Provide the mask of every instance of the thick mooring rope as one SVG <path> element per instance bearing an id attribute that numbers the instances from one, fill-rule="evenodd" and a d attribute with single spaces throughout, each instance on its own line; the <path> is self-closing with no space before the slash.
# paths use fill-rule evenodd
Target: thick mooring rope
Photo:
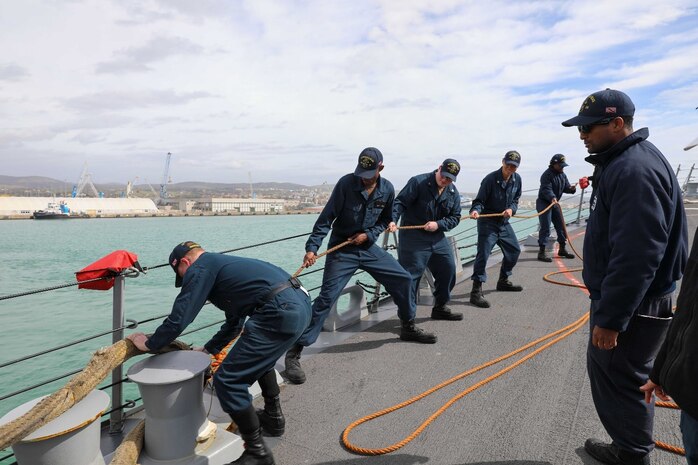
<path id="1" fill-rule="evenodd" d="M 4 425 L 0 426 L 0 449 L 4 449 L 14 444 L 65 412 L 83 399 L 93 390 L 116 368 L 135 355 L 140 355 L 145 353 L 136 348 L 130 340 L 124 339 L 110 346 L 97 350 L 83 370 L 68 381 L 66 385 L 57 391 L 43 399 L 23 415 Z M 179 341 L 175 341 L 160 352 L 166 352 L 190 347 Z"/>
<path id="2" fill-rule="evenodd" d="M 141 420 L 127 435 L 116 450 L 109 465 L 134 465 L 136 464 L 144 443 L 145 420 Z"/>

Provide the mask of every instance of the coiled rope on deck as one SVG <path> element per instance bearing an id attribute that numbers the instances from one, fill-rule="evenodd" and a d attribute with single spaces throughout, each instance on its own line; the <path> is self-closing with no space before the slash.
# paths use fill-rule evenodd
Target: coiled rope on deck
<path id="1" fill-rule="evenodd" d="M 344 447 L 353 452 L 362 455 L 381 455 L 393 452 L 403 447 L 417 437 L 423 430 L 457 401 L 463 397 L 515 368 L 526 361 L 575 332 L 588 320 L 590 315 L 586 314 L 578 320 L 563 328 L 548 334 L 505 355 L 494 359 L 479 366 L 461 373 L 439 384 L 408 400 L 366 416 L 350 424 L 342 433 L 341 440 Z M 496 373 L 462 391 L 447 402 L 428 418 L 409 435 L 400 441 L 383 448 L 365 448 L 357 446 L 350 442 L 348 437 L 350 432 L 359 425 L 410 405 L 451 384 L 483 369 L 508 359 L 551 338 L 555 338 L 537 349 Z M 562 207 L 556 202 L 552 202 L 548 207 L 530 218 L 542 215 L 557 204 L 562 213 Z M 496 217 L 503 217 L 503 213 L 480 215 L 479 218 Z M 411 229 L 424 228 L 425 224 L 421 226 L 402 226 L 398 229 Z"/>
<path id="2" fill-rule="evenodd" d="M 363 417 L 355 421 L 345 428 L 341 436 L 342 445 L 348 450 L 357 454 L 371 456 L 388 454 L 403 447 L 417 437 L 428 426 L 456 402 L 468 394 L 496 379 L 564 339 L 580 329 L 589 319 L 589 312 L 576 321 L 556 331 L 550 333 L 507 354 L 463 372 L 403 402 Z M 362 424 L 408 406 L 451 384 L 472 374 L 510 358 L 549 339 L 553 339 L 532 352 L 494 374 L 458 393 L 430 416 L 409 435 L 400 441 L 383 448 L 368 448 L 360 447 L 350 442 L 348 436 L 353 429 Z M 543 278 L 546 282 L 585 289 L 585 285 L 574 283 L 569 283 L 552 280 L 549 276 L 583 270 L 579 268 L 548 273 Z M 664 443 L 660 441 L 655 441 L 656 446 L 678 455 L 685 455 L 685 451 L 681 448 Z M 564 218 L 564 213 L 559 203 L 553 201 L 548 207 L 537 214 L 525 218 L 532 218 L 543 214 L 556 204 Z M 563 222 L 564 233 L 572 249 L 577 257 L 583 260 L 581 255 L 576 250 Z M 479 215 L 481 217 L 487 217 L 504 216 L 500 213 L 496 214 Z M 424 226 L 408 227 L 401 228 L 414 229 Z"/>
<path id="3" fill-rule="evenodd" d="M 453 377 L 408 400 L 401 403 L 366 416 L 352 423 L 343 431 L 341 439 L 344 446 L 350 451 L 363 455 L 381 455 L 393 452 L 401 448 L 414 439 L 430 424 L 456 402 L 463 397 L 505 374 L 555 344 L 559 342 L 582 327 L 589 318 L 588 313 L 569 325 L 556 331 L 550 333 L 507 354 L 487 362 Z M 553 339 L 532 352 L 494 374 L 460 392 L 441 407 L 409 435 L 402 440 L 384 448 L 373 449 L 356 446 L 349 441 L 348 436 L 353 429 L 359 425 L 407 406 L 459 380 L 488 367 L 510 358 L 549 339 Z"/>

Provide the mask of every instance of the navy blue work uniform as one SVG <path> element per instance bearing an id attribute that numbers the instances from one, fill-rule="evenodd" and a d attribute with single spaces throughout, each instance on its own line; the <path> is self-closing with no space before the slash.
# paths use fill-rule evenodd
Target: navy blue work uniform
<path id="1" fill-rule="evenodd" d="M 595 166 L 589 216 L 584 243 L 584 266 L 583 277 L 591 298 L 590 337 L 587 354 L 587 365 L 594 404 L 602 423 L 617 447 L 643 456 L 654 448 L 653 433 L 654 403 L 647 404 L 639 387 L 647 381 L 654 361 L 672 318 L 672 294 L 687 262 L 687 226 L 680 188 L 671 167 L 659 150 L 647 140 L 649 132 L 645 127 L 629 135 L 604 152 L 591 155 L 585 159 Z M 610 350 L 603 350 L 593 346 L 591 334 L 595 326 L 619 332 L 616 347 Z"/>
<path id="2" fill-rule="evenodd" d="M 433 232 L 420 229 L 399 230 L 398 262 L 411 274 L 413 287 L 412 291 L 416 300 L 420 280 L 427 266 L 434 277 L 434 294 L 436 306 L 444 306 L 450 299 L 450 294 L 456 282 L 456 265 L 450 244 L 444 233 L 454 228 L 459 224 L 461 215 L 460 194 L 454 185 L 447 185 L 440 194 L 436 179 L 436 171 L 412 177 L 398 195 L 395 201 L 393 218 L 396 223 L 401 218 L 401 226 L 423 225 L 434 220 L 438 225 L 438 230 Z"/>
<path id="3" fill-rule="evenodd" d="M 207 300 L 225 312 L 225 321 L 219 330 L 204 346 L 209 353 L 216 354 L 244 329 L 243 333 L 232 347 L 214 375 L 214 387 L 224 411 L 229 414 L 250 408 L 252 399 L 247 388 L 273 369 L 276 362 L 297 340 L 310 321 L 311 310 L 309 297 L 305 289 L 288 286 L 290 276 L 283 269 L 259 260 L 206 252 L 193 262 L 184 275 L 181 290 L 174 303 L 170 314 L 147 341 L 146 346 L 152 350 L 158 350 L 174 340 L 195 318 Z"/>
<path id="4" fill-rule="evenodd" d="M 506 278 L 511 275 L 520 255 L 520 246 L 509 220 L 502 217 L 490 217 L 488 218 L 478 218 L 477 223 L 478 236 L 477 253 L 473 269 L 472 280 L 480 282 L 486 282 L 486 269 L 487 261 L 494 246 L 498 245 L 502 251 L 503 257 L 500 273 L 500 278 Z M 516 213 L 522 190 L 521 178 L 517 173 L 513 173 L 506 182 L 500 168 L 484 177 L 477 195 L 472 203 L 471 211 L 476 211 L 480 214 L 488 214 L 501 213 L 507 209 L 512 209 L 512 215 Z"/>
<path id="5" fill-rule="evenodd" d="M 538 196 L 536 200 L 536 210 L 540 212 L 546 209 L 554 199 L 559 201 L 563 193 L 573 194 L 576 190 L 571 186 L 565 173 L 556 171 L 551 165 L 542 175 L 540 179 L 540 186 Z M 558 243 L 563 247 L 566 243 L 564 220 L 559 207 L 555 206 L 538 216 L 540 226 L 538 242 L 539 246 L 546 246 L 550 233 L 550 226 L 551 220 L 556 231 Z"/>
<path id="6" fill-rule="evenodd" d="M 314 301 L 312 307 L 312 321 L 297 343 L 303 346 L 309 346 L 317 340 L 324 321 L 344 288 L 358 268 L 367 272 L 378 282 L 384 286 L 397 305 L 399 318 L 404 321 L 410 321 L 415 318 L 416 308 L 411 292 L 411 277 L 393 257 L 375 243 L 380 234 L 385 231 L 392 220 L 392 213 L 395 194 L 393 185 L 385 178 L 379 176 L 375 189 L 368 195 L 359 176 L 348 174 L 338 180 L 328 201 L 316 222 L 305 247 L 306 251 L 316 253 L 328 231 L 332 230 L 327 248 L 338 245 L 357 233 L 365 233 L 369 239 L 361 245 L 347 245 L 332 253 L 327 255 L 320 294 Z"/>

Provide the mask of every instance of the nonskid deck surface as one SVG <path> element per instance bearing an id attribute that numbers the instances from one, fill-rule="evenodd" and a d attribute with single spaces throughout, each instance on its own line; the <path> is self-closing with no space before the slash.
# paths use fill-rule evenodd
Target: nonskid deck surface
<path id="1" fill-rule="evenodd" d="M 493 255 L 483 290 L 492 307 L 485 310 L 469 304 L 470 269 L 464 269 L 465 280 L 456 285 L 450 307 L 464 314 L 464 320 L 455 322 L 430 320 L 431 306 L 418 306 L 417 325 L 438 335 L 438 342 L 429 346 L 399 341 L 399 326 L 394 307 L 383 305 L 373 324 L 363 321 L 360 326 L 332 334 L 324 333 L 315 345 L 305 350 L 301 361 L 307 375 L 306 384 L 284 386 L 281 396 L 287 423 L 283 438 L 267 438 L 278 464 L 350 465 L 361 464 L 541 465 L 598 464 L 582 450 L 586 437 L 609 439 L 598 419 L 591 399 L 585 355 L 589 330 L 587 325 L 526 363 L 466 396 L 441 415 L 416 439 L 394 453 L 374 457 L 358 456 L 344 449 L 339 440 L 343 430 L 355 420 L 408 399 L 460 373 L 502 355 L 577 320 L 588 311 L 588 296 L 580 289 L 549 284 L 541 279 L 547 272 L 582 266 L 578 259 L 542 263 L 536 260 L 537 249 L 528 247 L 523 250 L 511 281 L 525 286 L 521 294 L 494 291 L 499 265 Z M 402 440 L 448 400 L 466 388 L 507 366 L 520 355 L 459 381 L 410 406 L 357 427 L 348 437 L 355 445 L 368 448 L 382 448 Z M 681 446 L 678 410 L 657 409 L 655 439 Z M 651 455 L 654 465 L 685 464 L 685 458 L 658 449 Z M 698 210 L 688 210 L 691 241 L 698 222 Z M 569 231 L 576 246 L 581 251 L 583 229 Z M 572 275 L 581 282 L 581 272 Z"/>

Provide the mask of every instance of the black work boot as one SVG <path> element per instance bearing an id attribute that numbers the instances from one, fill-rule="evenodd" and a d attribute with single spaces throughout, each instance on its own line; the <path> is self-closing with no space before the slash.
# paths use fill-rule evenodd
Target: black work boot
<path id="1" fill-rule="evenodd" d="M 448 307 L 443 304 L 438 304 L 433 307 L 431 314 L 432 319 L 440 320 L 457 321 L 463 319 L 463 313 L 455 313 Z"/>
<path id="2" fill-rule="evenodd" d="M 239 434 L 243 440 L 245 449 L 239 458 L 227 465 L 276 465 L 271 451 L 267 447 L 262 437 L 262 431 L 259 420 L 255 411 L 254 407 L 251 405 L 243 410 L 230 413 L 233 422 L 238 425 L 239 430 Z"/>
<path id="3" fill-rule="evenodd" d="M 306 376 L 300 364 L 301 353 L 303 349 L 303 346 L 299 344 L 295 344 L 286 354 L 285 359 L 285 370 L 284 375 L 292 384 L 303 384 L 306 380 Z"/>
<path id="4" fill-rule="evenodd" d="M 514 292 L 519 292 L 523 290 L 523 287 L 519 285 L 515 285 L 505 276 L 500 276 L 500 277 L 497 283 L 496 289 L 497 291 Z"/>
<path id="5" fill-rule="evenodd" d="M 240 457 L 227 465 L 276 465 L 271 451 L 267 447 L 263 440 L 261 428 L 260 428 L 250 433 L 239 433 L 244 442 L 244 447 L 245 449 Z"/>
<path id="6" fill-rule="evenodd" d="M 615 465 L 650 465 L 650 461 L 649 454 L 639 454 L 621 449 L 614 444 L 605 443 L 600 440 L 594 438 L 586 439 L 584 448 L 587 453 L 597 460 L 606 464 Z"/>
<path id="7" fill-rule="evenodd" d="M 278 395 L 270 398 L 264 396 L 264 409 L 257 409 L 256 412 L 260 422 L 263 431 L 266 435 L 275 437 L 282 436 L 285 431 L 285 418 L 282 411 L 280 402 L 280 398 Z"/>
<path id="8" fill-rule="evenodd" d="M 537 257 L 538 261 L 547 262 L 552 262 L 552 258 L 546 253 L 545 246 L 540 246 L 539 252 Z"/>
<path id="9" fill-rule="evenodd" d="M 558 256 L 563 258 L 572 259 L 576 256 L 570 253 L 566 250 L 565 244 L 560 244 L 558 251 Z"/>
<path id="10" fill-rule="evenodd" d="M 415 326 L 414 319 L 409 321 L 402 321 L 401 326 L 400 339 L 404 341 L 410 341 L 429 344 L 437 342 L 437 338 L 434 334 L 425 332 L 425 331 Z"/>
<path id="11" fill-rule="evenodd" d="M 474 280 L 472 289 L 470 295 L 470 303 L 478 307 L 483 308 L 489 308 L 490 306 L 489 302 L 485 299 L 482 290 L 482 282 Z"/>

